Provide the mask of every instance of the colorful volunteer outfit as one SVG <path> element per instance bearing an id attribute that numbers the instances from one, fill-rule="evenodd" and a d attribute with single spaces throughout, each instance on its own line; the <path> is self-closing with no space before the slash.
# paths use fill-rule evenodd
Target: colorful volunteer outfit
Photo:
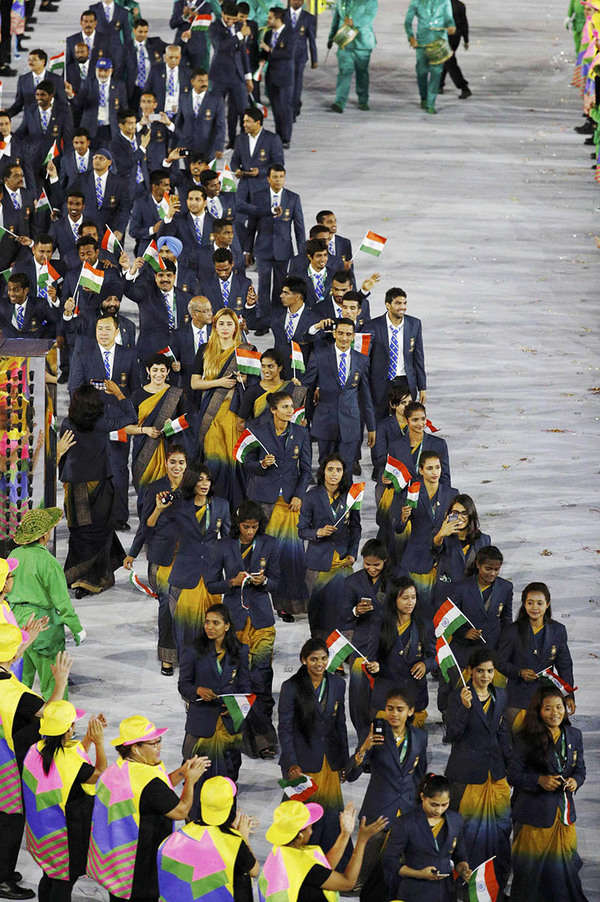
<path id="1" fill-rule="evenodd" d="M 0 558 L 0 624 L 4 624 L 8 623 L 18 626 L 16 619 L 6 598 L 7 591 L 6 584 L 18 566 L 18 560 L 12 556 L 8 558 Z M 23 661 L 21 656 L 11 667 L 11 670 L 19 680 L 22 680 L 23 668 Z"/>
<path id="2" fill-rule="evenodd" d="M 405 19 L 405 30 L 408 38 L 414 38 L 413 25 L 414 17 L 418 20 L 416 36 L 416 69 L 417 81 L 421 102 L 421 107 L 429 113 L 436 113 L 435 105 L 444 63 L 453 53 L 447 42 L 448 28 L 455 28 L 455 24 L 450 0 L 411 0 Z"/>
<path id="3" fill-rule="evenodd" d="M 44 873 L 37 894 L 41 900 L 53 898 L 70 899 L 71 890 L 78 877 L 85 875 L 93 805 L 93 789 L 88 793 L 83 785 L 93 776 L 94 767 L 82 743 L 71 740 L 63 743 L 55 752 L 48 773 L 44 771 L 42 753 L 46 742 L 45 738 L 31 746 L 25 758 L 23 768 L 23 796 L 26 820 L 26 847 Z M 50 702 L 45 708 L 40 723 L 41 737 L 63 736 L 74 721 L 83 715 L 69 701 Z"/>
<path id="4" fill-rule="evenodd" d="M 173 821 L 164 816 L 179 804 L 179 798 L 173 790 L 169 776 L 162 762 L 155 766 L 121 757 L 116 763 L 107 768 L 98 781 L 94 806 L 87 866 L 87 873 L 109 892 L 111 899 L 145 900 L 158 898 L 158 880 L 156 860 L 158 845 L 173 831 Z M 166 728 L 158 729 L 144 717 L 135 715 L 121 721 L 119 737 L 111 742 L 113 746 L 129 747 L 138 743 L 155 741 L 166 732 Z"/>
<path id="5" fill-rule="evenodd" d="M 377 0 L 336 0 L 331 27 L 328 39 L 328 48 L 337 43 L 337 58 L 338 68 L 335 103 L 332 108 L 337 112 L 343 112 L 349 96 L 353 73 L 356 80 L 356 90 L 360 109 L 369 110 L 369 67 L 371 54 L 376 44 L 373 24 L 378 8 Z M 347 28 L 345 36 L 338 34 L 351 19 L 351 32 Z M 357 32 L 356 36 L 351 39 L 352 31 Z"/>
<path id="6" fill-rule="evenodd" d="M 162 843 L 158 851 L 159 902 L 211 902 L 252 902 L 251 872 L 257 863 L 255 857 L 241 834 L 231 826 L 235 810 L 236 785 L 230 779 L 219 776 L 208 779 L 203 785 L 200 795 L 200 819 L 189 823 L 175 832 Z"/>
<path id="7" fill-rule="evenodd" d="M 4 892 L 15 892 L 14 898 L 33 898 L 35 893 L 17 886 L 14 875 L 25 824 L 21 788 L 21 771 L 23 760 L 30 745 L 39 738 L 39 719 L 37 715 L 44 703 L 41 697 L 29 691 L 29 687 L 19 681 L 9 669 L 23 641 L 23 634 L 17 625 L 0 623 L 0 837 L 0 889 Z"/>

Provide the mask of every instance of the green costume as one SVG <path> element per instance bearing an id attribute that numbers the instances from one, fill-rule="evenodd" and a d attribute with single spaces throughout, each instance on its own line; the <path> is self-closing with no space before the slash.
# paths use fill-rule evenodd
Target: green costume
<path id="1" fill-rule="evenodd" d="M 57 654 L 65 648 L 65 625 L 72 631 L 77 645 L 83 628 L 71 602 L 63 569 L 59 563 L 43 545 L 36 542 L 15 549 L 10 555 L 20 562 L 14 574 L 14 586 L 7 598 L 19 626 L 24 627 L 32 614 L 37 618 L 49 616 L 49 625 L 23 654 L 23 673 L 22 682 L 31 688 L 37 670 L 40 681 L 40 693 L 47 701 L 54 688 L 54 678 L 51 672 Z"/>
<path id="2" fill-rule="evenodd" d="M 271 7 L 277 5 L 269 0 L 247 0 L 250 8 L 249 19 L 255 21 L 260 29 L 266 28 L 268 14 Z"/>
<path id="3" fill-rule="evenodd" d="M 425 46 L 447 36 L 447 29 L 455 27 L 450 0 L 411 0 L 405 19 L 405 30 L 408 38 L 414 37 L 413 28 L 413 21 L 416 15 L 418 20 L 416 38 L 417 43 L 416 54 L 416 71 L 418 87 L 421 100 L 421 106 L 431 113 L 435 112 L 435 101 L 438 93 L 440 81 L 443 69 L 443 63 L 433 65 L 429 62 Z"/>
<path id="4" fill-rule="evenodd" d="M 348 100 L 353 72 L 356 78 L 356 90 L 360 107 L 368 110 L 369 90 L 369 66 L 371 53 L 376 44 L 373 22 L 377 13 L 378 0 L 336 0 L 332 23 L 328 40 L 328 47 L 332 46 L 334 36 L 347 18 L 351 19 L 354 28 L 358 29 L 358 36 L 345 48 L 338 47 L 337 54 L 338 70 L 335 105 L 343 110 Z"/>
<path id="5" fill-rule="evenodd" d="M 579 54 L 581 40 L 581 36 L 586 17 L 586 12 L 585 8 L 580 0 L 570 0 L 568 12 L 568 17 L 571 21 L 572 30 L 575 48 L 575 52 Z"/>

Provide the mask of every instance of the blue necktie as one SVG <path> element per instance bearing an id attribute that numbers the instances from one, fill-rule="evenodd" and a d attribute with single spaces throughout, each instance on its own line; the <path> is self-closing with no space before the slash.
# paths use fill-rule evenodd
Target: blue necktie
<path id="1" fill-rule="evenodd" d="M 271 48 L 273 48 L 276 46 L 278 39 L 278 34 L 274 31 L 273 30 L 271 37 Z"/>
<path id="2" fill-rule="evenodd" d="M 45 133 L 47 131 L 50 115 L 50 110 L 45 110 L 40 108 L 40 116 L 42 129 Z"/>
<path id="3" fill-rule="evenodd" d="M 9 192 L 11 197 L 12 202 L 15 210 L 20 210 L 22 206 L 19 196 L 17 192 Z"/>
<path id="4" fill-rule="evenodd" d="M 82 173 L 86 172 L 86 163 L 85 158 L 78 155 L 77 156 L 77 160 L 78 170 L 81 174 Z"/>
<path id="5" fill-rule="evenodd" d="M 174 312 L 172 306 L 166 293 L 162 293 L 168 315 L 169 330 L 175 330 L 176 326 Z"/>
<path id="6" fill-rule="evenodd" d="M 299 314 L 297 313 L 294 314 L 290 313 L 289 316 L 289 320 L 285 328 L 285 333 L 288 341 L 291 341 L 293 337 L 295 328 L 295 321 Z"/>
<path id="7" fill-rule="evenodd" d="M 341 352 L 340 357 L 338 371 L 338 382 L 342 388 L 345 384 L 347 375 L 346 358 L 346 352 Z"/>
<path id="8" fill-rule="evenodd" d="M 70 219 L 72 231 L 75 239 L 76 241 L 79 237 L 79 231 L 80 227 L 79 223 L 75 223 L 71 220 Z"/>
<path id="9" fill-rule="evenodd" d="M 104 349 L 103 353 L 104 359 L 104 368 L 107 381 L 110 380 L 111 376 L 110 357 L 110 351 Z"/>
<path id="10" fill-rule="evenodd" d="M 99 106 L 103 108 L 106 104 L 106 89 L 107 87 L 105 82 L 99 82 Z"/>
<path id="11" fill-rule="evenodd" d="M 219 218 L 219 212 L 216 200 L 215 198 L 210 198 L 208 201 L 208 205 L 209 211 L 214 218 Z"/>
<path id="12" fill-rule="evenodd" d="M 24 323 L 24 305 L 18 305 L 16 311 L 16 317 L 17 327 L 19 331 L 23 329 Z"/>
<path id="13" fill-rule="evenodd" d="M 329 241 L 328 246 L 328 253 L 331 255 L 335 255 L 335 238 L 333 238 Z"/>
<path id="14" fill-rule="evenodd" d="M 104 193 L 103 191 L 102 180 L 100 176 L 96 176 L 95 191 L 96 195 L 97 207 L 101 209 L 103 202 L 103 197 Z"/>
<path id="15" fill-rule="evenodd" d="M 313 277 L 313 281 L 315 293 L 317 297 L 320 301 L 324 299 L 324 284 L 323 275 L 320 273 L 314 273 Z"/>
<path id="16" fill-rule="evenodd" d="M 202 244 L 202 230 L 198 221 L 198 217 L 192 215 L 192 219 L 194 231 L 197 242 L 201 247 Z"/>
<path id="17" fill-rule="evenodd" d="M 144 46 L 140 45 L 138 52 L 138 57 L 137 74 L 136 85 L 141 88 L 145 87 L 146 79 L 146 58 Z"/>
<path id="18" fill-rule="evenodd" d="M 167 93 L 172 96 L 175 92 L 175 77 L 173 69 L 169 69 L 168 79 L 167 84 Z"/>
<path id="19" fill-rule="evenodd" d="M 138 160 L 136 170 L 136 184 L 140 184 L 144 178 L 142 170 L 141 162 Z M 136 153 L 138 149 L 136 140 L 132 139 L 130 142 L 133 149 Z"/>
<path id="20" fill-rule="evenodd" d="M 388 379 L 392 380 L 396 377 L 399 350 L 398 335 L 399 329 L 391 328 L 390 351 L 390 357 L 388 373 Z"/>
<path id="21" fill-rule="evenodd" d="M 221 286 L 223 301 L 226 307 L 228 303 L 230 295 L 230 284 L 229 279 L 221 282 Z"/>

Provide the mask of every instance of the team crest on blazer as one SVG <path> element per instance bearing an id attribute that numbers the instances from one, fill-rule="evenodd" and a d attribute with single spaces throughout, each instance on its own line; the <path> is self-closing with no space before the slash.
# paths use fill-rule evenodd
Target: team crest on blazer
<path id="1" fill-rule="evenodd" d="M 122 386 L 125 386 L 127 382 L 127 374 L 123 371 L 120 375 L 120 381 Z"/>
<path id="2" fill-rule="evenodd" d="M 360 374 L 358 372 L 354 372 L 352 381 L 354 386 L 357 386 L 359 382 L 360 378 Z"/>
<path id="3" fill-rule="evenodd" d="M 284 219 L 289 220 L 290 218 L 290 212 L 289 208 L 286 208 L 284 212 L 283 217 Z"/>
<path id="4" fill-rule="evenodd" d="M 266 559 L 265 557 L 261 557 L 260 560 L 260 569 L 262 570 L 266 569 Z"/>
<path id="5" fill-rule="evenodd" d="M 119 107 L 119 100 L 118 96 L 115 96 L 114 99 L 114 105 L 115 109 L 118 109 Z"/>
<path id="6" fill-rule="evenodd" d="M 210 120 L 212 116 L 212 112 L 210 109 L 206 109 L 208 110 L 205 110 L 205 119 Z"/>
<path id="7" fill-rule="evenodd" d="M 409 773 L 413 773 L 415 770 L 418 763 L 420 759 L 420 757 L 421 756 L 417 755 L 414 760 L 413 765 L 409 772 Z"/>
<path id="8" fill-rule="evenodd" d="M 333 712 L 335 716 L 339 706 L 339 702 L 337 700 L 334 704 Z"/>
<path id="9" fill-rule="evenodd" d="M 110 196 L 109 204 L 112 206 L 116 205 L 116 196 Z"/>
<path id="10" fill-rule="evenodd" d="M 266 160 L 266 150 L 263 148 L 261 148 L 259 154 L 260 159 L 262 160 Z"/>
<path id="11" fill-rule="evenodd" d="M 188 313 L 187 312 L 184 316 L 184 323 L 188 323 L 190 321 L 190 317 Z"/>
<path id="12" fill-rule="evenodd" d="M 555 658 L 557 653 L 557 647 L 556 645 L 552 645 L 551 647 L 550 656 L 553 658 Z"/>
<path id="13" fill-rule="evenodd" d="M 297 459 L 299 455 L 299 446 L 295 444 L 292 456 L 295 459 Z"/>
<path id="14" fill-rule="evenodd" d="M 52 128 L 52 133 L 55 137 L 58 136 L 59 131 L 58 126 L 59 125 L 55 123 Z"/>
<path id="15" fill-rule="evenodd" d="M 577 760 L 577 749 L 573 750 L 573 763 L 575 764 Z M 569 744 L 569 749 L 571 749 L 571 744 Z"/>
<path id="16" fill-rule="evenodd" d="M 187 284 L 188 283 L 184 283 L 181 290 L 186 293 L 189 292 L 189 288 Z"/>
<path id="17" fill-rule="evenodd" d="M 305 33 L 305 26 L 301 25 L 299 30 L 301 35 Z"/>
<path id="18" fill-rule="evenodd" d="M 504 607 L 504 603 L 500 603 L 498 607 L 498 609 L 497 616 L 500 617 L 502 613 Z"/>
<path id="19" fill-rule="evenodd" d="M 409 351 L 413 351 L 415 343 L 415 337 L 411 337 L 410 340 L 410 344 Z"/>
<path id="20" fill-rule="evenodd" d="M 38 327 L 37 321 L 34 319 L 31 320 L 30 329 L 32 330 L 36 330 Z"/>
<path id="21" fill-rule="evenodd" d="M 455 837 L 453 840 L 450 852 L 453 852 L 456 846 L 457 842 L 457 838 Z"/>

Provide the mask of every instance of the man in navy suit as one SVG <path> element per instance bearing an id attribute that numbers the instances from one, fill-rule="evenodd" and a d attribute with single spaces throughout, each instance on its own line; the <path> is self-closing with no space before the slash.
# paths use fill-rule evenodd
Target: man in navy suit
<path id="1" fill-rule="evenodd" d="M 293 107 L 294 121 L 300 114 L 302 103 L 302 95 L 304 71 L 308 58 L 308 53 L 310 49 L 311 68 L 315 70 L 318 66 L 316 39 L 316 17 L 303 8 L 304 0 L 290 0 L 289 7 L 285 13 L 285 22 L 292 30 L 294 37 L 294 74 Z"/>
<path id="2" fill-rule="evenodd" d="M 151 173 L 150 180 L 151 189 L 149 195 L 138 197 L 134 202 L 129 227 L 129 232 L 132 238 L 136 241 L 134 253 L 136 257 L 145 250 L 150 241 L 169 233 L 172 221 L 179 204 L 177 195 L 169 196 L 167 212 L 160 206 L 170 189 L 170 179 L 168 171 L 160 169 Z"/>
<path id="3" fill-rule="evenodd" d="M 238 193 L 242 192 L 244 197 L 251 197 L 259 190 L 264 189 L 267 185 L 267 175 L 270 165 L 275 164 L 284 165 L 284 154 L 280 136 L 263 128 L 263 115 L 259 107 L 249 107 L 244 111 L 243 124 L 243 133 L 236 138 L 230 165 L 236 176 L 240 181 L 238 185 Z"/>
<path id="4" fill-rule="evenodd" d="M 164 111 L 170 119 L 175 119 L 183 98 L 190 90 L 190 83 L 187 67 L 182 64 L 181 57 L 181 47 L 174 45 L 168 45 L 163 55 L 164 62 L 152 67 L 149 87 L 156 96 L 159 109 Z"/>
<path id="5" fill-rule="evenodd" d="M 65 92 L 69 97 L 77 95 L 90 72 L 90 50 L 85 42 L 80 41 L 75 44 L 73 49 L 74 59 L 66 64 L 65 71 L 66 75 L 65 80 Z M 74 112 L 74 124 L 79 127 L 78 114 L 76 109 Z"/>
<path id="6" fill-rule="evenodd" d="M 306 295 L 306 282 L 297 276 L 288 275 L 283 282 L 280 296 L 281 306 L 273 310 L 271 321 L 271 328 L 274 338 L 274 347 L 282 356 L 285 362 L 283 375 L 287 380 L 293 376 L 291 363 L 292 341 L 300 346 L 306 367 L 310 352 L 310 335 L 309 331 L 315 322 L 314 314 L 305 303 Z"/>
<path id="7" fill-rule="evenodd" d="M 41 171 L 43 161 L 55 142 L 57 149 L 72 143 L 73 123 L 70 107 L 66 104 L 61 104 L 55 98 L 54 82 L 46 80 L 39 83 L 35 91 L 36 102 L 24 109 L 23 119 L 15 134 L 24 141 L 31 159 L 31 164 L 37 183 L 37 189 L 41 188 Z"/>
<path id="8" fill-rule="evenodd" d="M 210 56 L 210 48 L 208 40 L 208 30 L 191 30 L 191 25 L 196 15 L 213 15 L 214 11 L 212 3 L 207 0 L 192 3 L 187 0 L 175 0 L 168 27 L 175 30 L 175 43 L 181 45 L 185 61 L 192 69 L 197 68 L 208 69 Z"/>
<path id="9" fill-rule="evenodd" d="M 180 366 L 180 376 L 183 388 L 195 407 L 199 406 L 201 399 L 201 393 L 192 391 L 190 383 L 191 377 L 194 371 L 194 364 L 199 347 L 206 345 L 212 329 L 213 309 L 210 299 L 202 295 L 196 295 L 189 300 L 188 311 L 190 319 L 177 329 L 172 338 L 170 346 Z"/>
<path id="10" fill-rule="evenodd" d="M 369 447 L 373 447 L 375 440 L 375 412 L 369 386 L 369 359 L 351 348 L 355 330 L 351 319 L 337 320 L 334 330 L 334 346 L 315 348 L 309 360 L 302 382 L 312 396 L 318 387 L 318 392 L 311 424 L 311 437 L 318 439 L 320 463 L 330 453 L 338 453 L 345 462 L 348 474 L 352 472 L 360 454 L 361 416 L 367 427 L 367 442 Z"/>
<path id="11" fill-rule="evenodd" d="M 96 2 L 89 7 L 90 11 L 95 13 L 97 21 L 97 32 L 99 36 L 105 36 L 114 41 L 127 46 L 131 44 L 131 33 L 128 10 L 117 4 L 112 0 L 102 0 L 102 2 Z"/>
<path id="12" fill-rule="evenodd" d="M 388 392 L 391 384 L 411 394 L 413 398 L 425 404 L 426 394 L 426 379 L 421 320 L 406 314 L 407 304 L 407 294 L 400 288 L 390 288 L 385 295 L 386 314 L 372 319 L 368 329 L 373 336 L 373 345 L 371 355 L 371 373 L 370 384 L 378 420 L 388 415 Z"/>
<path id="13" fill-rule="evenodd" d="M 133 29 L 133 41 L 125 49 L 125 65 L 126 77 L 129 93 L 130 108 L 137 109 L 141 95 L 148 86 L 152 67 L 161 63 L 166 47 L 165 42 L 159 37 L 148 37 L 149 25 L 147 20 L 141 18 L 136 20 Z"/>
<path id="14" fill-rule="evenodd" d="M 244 258 L 234 232 L 232 220 L 228 219 L 220 219 L 214 221 L 211 235 L 212 241 L 196 250 L 195 257 L 195 267 L 201 280 L 213 272 L 213 252 L 220 249 L 224 249 L 232 252 L 235 271 L 244 275 L 245 271 Z"/>
<path id="15" fill-rule="evenodd" d="M 221 184 L 218 172 L 211 169 L 204 169 L 200 175 L 200 181 L 206 192 L 207 198 L 207 210 L 216 219 L 227 219 L 233 221 L 237 208 L 237 203 L 236 192 L 225 192 L 221 191 Z"/>
<path id="16" fill-rule="evenodd" d="M 327 265 L 328 253 L 326 241 L 322 239 L 315 238 L 307 241 L 305 245 L 305 255 L 302 267 L 290 268 L 290 274 L 298 275 L 305 280 L 307 288 L 306 302 L 310 308 L 314 308 L 319 304 L 325 301 L 329 293 L 335 272 Z"/>
<path id="17" fill-rule="evenodd" d="M 284 21 L 285 11 L 282 7 L 272 7 L 269 12 L 267 21 L 268 29 L 261 44 L 261 58 L 268 60 L 266 84 L 270 99 L 277 133 L 280 137 L 285 150 L 290 146 L 293 123 L 294 36 L 290 25 L 286 26 Z"/>
<path id="18" fill-rule="evenodd" d="M 66 200 L 66 214 L 51 223 L 49 233 L 52 238 L 61 258 L 68 270 L 77 266 L 79 261 L 76 244 L 79 237 L 83 220 L 83 215 L 85 200 L 84 194 L 80 191 L 72 189 L 68 192 Z"/>
<path id="19" fill-rule="evenodd" d="M 54 84 L 56 97 L 61 103 L 66 103 L 66 99 L 63 81 L 59 76 L 46 70 L 48 55 L 44 50 L 40 49 L 30 50 L 28 57 L 28 64 L 30 72 L 20 76 L 17 81 L 17 87 L 15 99 L 7 111 L 11 118 L 28 106 L 36 104 L 36 89 L 40 82 L 47 80 Z"/>
<path id="20" fill-rule="evenodd" d="M 213 56 L 209 71 L 209 76 L 212 90 L 221 97 L 228 95 L 230 107 L 235 111 L 235 118 L 229 119 L 229 145 L 234 146 L 237 121 L 241 121 L 244 110 L 248 103 L 248 95 L 252 94 L 253 84 L 244 38 L 251 36 L 251 31 L 248 25 L 239 23 L 236 3 L 231 0 L 224 0 L 221 7 L 221 18 L 210 24 L 209 37 L 213 47 Z"/>
<path id="21" fill-rule="evenodd" d="M 146 151 L 151 139 L 150 131 L 141 135 L 138 142 L 136 135 L 137 120 L 134 112 L 125 109 L 119 112 L 117 118 L 120 133 L 111 141 L 110 148 L 111 155 L 128 196 L 131 203 L 139 196 L 143 195 L 149 188 L 149 178 L 146 157 Z"/>
<path id="22" fill-rule="evenodd" d="M 157 114 L 158 103 L 154 93 L 149 89 L 145 89 L 139 99 L 139 108 L 141 115 L 136 126 L 136 131 L 138 139 L 148 133 L 150 134 L 150 141 L 146 149 L 146 161 L 149 172 L 163 168 L 165 161 L 169 158 L 170 148 L 176 141 L 176 132 L 174 124 L 163 111 Z"/>
<path id="23" fill-rule="evenodd" d="M 41 278 L 48 262 L 52 256 L 54 249 L 53 239 L 49 234 L 38 233 L 31 247 L 22 247 L 12 270 L 13 274 L 21 272 L 27 276 L 30 287 L 30 296 L 40 298 L 57 309 L 60 303 L 57 292 L 57 285 L 50 281 Z M 60 277 L 64 274 L 64 263 L 56 261 L 54 268 L 58 270 Z"/>
<path id="24" fill-rule="evenodd" d="M 0 299 L 0 329 L 6 338 L 55 338 L 57 329 L 58 310 L 40 298 L 31 297 L 31 284 L 26 274 L 21 272 L 10 276 L 8 282 L 8 297 Z"/>
<path id="25" fill-rule="evenodd" d="M 116 69 L 120 69 L 122 54 L 120 42 L 117 44 L 113 35 L 109 34 L 101 34 L 97 29 L 97 20 L 96 13 L 89 9 L 83 12 L 80 18 L 81 30 L 67 37 L 66 42 L 66 65 L 76 62 L 75 47 L 82 42 L 87 45 L 89 52 L 89 67 L 93 69 L 99 57 L 107 57 L 113 59 Z"/>
<path id="26" fill-rule="evenodd" d="M 102 298 L 98 293 L 82 288 L 79 284 L 85 262 L 95 269 L 102 269 L 105 273 L 101 292 L 106 296 L 111 294 L 122 295 L 123 285 L 121 268 L 108 259 L 105 253 L 100 254 L 98 242 L 92 235 L 84 235 L 78 239 L 77 248 L 79 259 L 78 265 L 67 271 L 62 290 L 62 296 L 65 300 L 63 307 L 63 327 L 74 318 L 79 320 L 76 330 L 73 323 L 64 330 L 64 334 L 77 334 L 89 331 L 89 325 L 95 323 Z M 125 259 L 125 265 L 129 262 Z M 68 351 L 72 351 L 71 345 Z"/>
<path id="27" fill-rule="evenodd" d="M 80 112 L 80 125 L 87 129 L 94 146 L 105 145 L 118 135 L 118 124 L 117 117 L 120 110 L 127 108 L 127 94 L 125 84 L 114 76 L 112 60 L 105 58 L 98 58 L 93 77 L 88 77 L 77 96 L 73 101 L 73 106 Z"/>
<path id="28" fill-rule="evenodd" d="M 344 316 L 349 316 L 348 312 L 344 312 L 344 299 L 347 294 L 357 295 L 360 299 L 359 312 L 349 317 L 355 321 L 356 332 L 362 331 L 366 323 L 370 321 L 370 307 L 368 298 L 371 290 L 378 280 L 380 275 L 376 273 L 364 280 L 359 292 L 352 291 L 353 281 L 351 273 L 345 270 L 339 270 L 333 273 L 329 291 L 324 299 L 312 310 L 318 320 L 334 320 Z"/>
<path id="29" fill-rule="evenodd" d="M 59 180 L 62 191 L 68 190 L 81 183 L 81 177 L 92 170 L 92 157 L 90 136 L 88 130 L 84 128 L 78 128 L 73 132 L 72 149 L 65 148 L 59 160 Z"/>
<path id="30" fill-rule="evenodd" d="M 24 170 L 19 164 L 11 162 L 5 168 L 3 178 L 4 187 L 3 198 L 3 226 L 21 236 L 27 236 L 31 234 L 34 220 L 34 193 L 24 187 Z"/>
<path id="31" fill-rule="evenodd" d="M 224 306 L 234 310 L 238 317 L 249 319 L 248 325 L 252 329 L 254 317 L 254 304 L 256 297 L 251 281 L 245 276 L 234 271 L 234 261 L 231 251 L 222 248 L 212 252 L 213 272 L 210 277 L 202 279 L 202 289 L 211 302 L 214 314 Z M 249 299 L 251 307 L 246 306 Z"/>
<path id="32" fill-rule="evenodd" d="M 225 144 L 225 110 L 223 98 L 208 89 L 209 80 L 207 71 L 195 68 L 191 75 L 191 91 L 183 96 L 179 105 L 179 114 L 176 122 L 178 143 L 193 153 L 201 154 L 207 160 L 222 157 Z"/>
<path id="33" fill-rule="evenodd" d="M 175 262 L 169 260 L 163 260 L 165 268 L 152 275 L 152 270 L 138 277 L 144 264 L 143 258 L 137 257 L 126 275 L 124 294 L 139 306 L 139 318 L 138 360 L 142 367 L 150 356 L 171 343 L 171 339 L 177 329 L 188 320 L 187 299 L 175 286 L 176 272 Z"/>
<path id="34" fill-rule="evenodd" d="M 25 145 L 23 140 L 12 134 L 11 127 L 11 119 L 7 113 L 0 112 L 0 139 L 4 145 L 0 150 L 0 181 L 3 177 L 8 164 L 16 164 L 20 165 L 24 173 L 26 184 L 30 185 L 34 185 L 34 179 Z"/>
<path id="35" fill-rule="evenodd" d="M 132 320 L 120 313 L 121 299 L 121 295 L 111 294 L 107 294 L 103 299 L 101 303 L 101 311 L 110 315 L 116 318 L 118 327 L 118 333 L 116 339 L 117 344 L 125 348 L 136 348 L 136 326 Z"/>
<path id="36" fill-rule="evenodd" d="M 289 259 L 293 256 L 292 231 L 293 225 L 297 252 L 304 246 L 305 232 L 301 201 L 299 195 L 285 188 L 286 171 L 282 165 L 272 164 L 269 168 L 267 179 L 269 184 L 268 190 L 257 192 L 252 203 L 246 202 L 240 205 L 240 212 L 245 212 L 257 218 L 257 232 L 254 244 L 254 254 L 256 258 L 259 277 L 257 318 L 259 322 L 256 334 L 266 334 L 271 316 L 271 306 L 279 306 L 281 290 Z"/>
<path id="37" fill-rule="evenodd" d="M 104 147 L 100 147 L 93 155 L 92 162 L 92 171 L 81 177 L 81 185 L 85 200 L 84 216 L 93 220 L 97 224 L 99 236 L 103 237 L 107 225 L 114 232 L 118 240 L 122 243 L 129 218 L 129 200 L 124 180 L 111 171 L 112 156 L 111 151 Z"/>
<path id="38" fill-rule="evenodd" d="M 337 234 L 337 220 L 335 214 L 329 210 L 321 210 L 316 215 L 316 222 L 328 228 L 330 235 L 328 242 L 328 248 L 330 255 L 341 259 L 345 265 L 345 267 L 352 271 L 352 262 L 353 258 L 352 245 L 350 239 L 341 236 Z"/>
<path id="39" fill-rule="evenodd" d="M 203 247 L 211 247 L 212 243 L 211 238 L 216 220 L 206 210 L 206 193 L 203 187 L 194 187 L 188 191 L 185 201 L 185 209 L 175 215 L 171 231 L 183 243 L 183 261 L 197 269 L 196 260 L 198 250 Z"/>

